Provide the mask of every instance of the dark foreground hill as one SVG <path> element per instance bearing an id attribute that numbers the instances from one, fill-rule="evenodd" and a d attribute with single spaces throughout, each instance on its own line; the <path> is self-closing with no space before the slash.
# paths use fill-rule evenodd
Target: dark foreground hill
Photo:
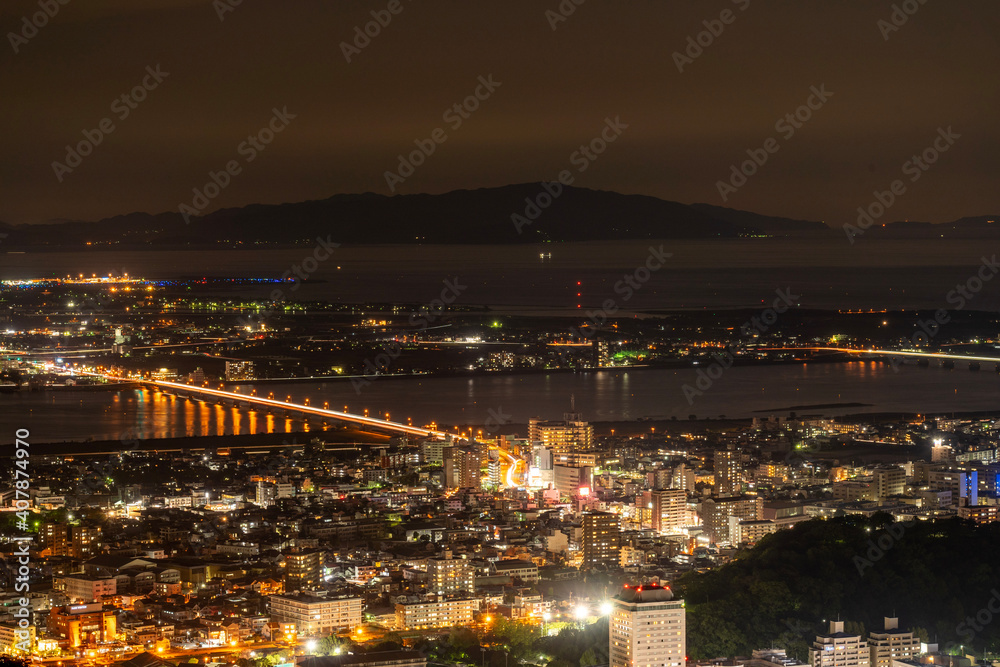
<path id="1" fill-rule="evenodd" d="M 688 612 L 688 644 L 691 658 L 748 655 L 755 649 L 782 645 L 804 661 L 806 648 L 818 633 L 827 633 L 829 619 L 845 620 L 848 631 L 881 631 L 884 617 L 898 616 L 901 629 L 917 628 L 919 633 L 945 647 L 995 651 L 1000 647 L 1000 615 L 987 612 L 996 622 L 979 625 L 974 618 L 991 603 L 995 609 L 1000 603 L 1000 568 L 996 567 L 1000 544 L 1000 524 L 977 525 L 960 519 L 894 525 L 890 516 L 879 513 L 870 519 L 859 516 L 810 521 L 771 535 L 728 565 L 708 573 L 685 575 L 678 583 L 678 592 L 686 599 Z"/>

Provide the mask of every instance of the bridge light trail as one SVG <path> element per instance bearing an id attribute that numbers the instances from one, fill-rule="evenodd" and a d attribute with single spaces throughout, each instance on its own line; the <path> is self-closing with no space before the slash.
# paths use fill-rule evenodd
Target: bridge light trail
<path id="1" fill-rule="evenodd" d="M 253 404 L 261 405 L 343 420 L 389 430 L 393 430 L 415 435 L 438 438 L 444 438 L 446 434 L 436 431 L 415 427 L 400 423 L 362 416 L 305 405 L 288 402 L 249 396 L 232 392 L 190 386 L 182 383 L 142 380 L 143 383 L 172 388 Z"/>
<path id="2" fill-rule="evenodd" d="M 112 376 L 88 371 L 76 370 L 72 372 L 113 380 L 130 380 L 138 383 L 173 389 L 194 394 L 199 394 L 246 403 L 276 408 L 356 423 L 392 431 L 396 431 L 413 435 L 443 439 L 448 435 L 442 432 L 389 421 L 288 402 L 284 402 L 270 398 L 263 398 L 232 392 L 167 381 Z"/>
<path id="3" fill-rule="evenodd" d="M 869 348 L 863 349 L 827 347 L 778 347 L 774 348 L 754 348 L 760 351 L 825 351 L 855 354 L 870 354 L 892 356 L 901 356 L 921 358 L 932 358 L 962 361 L 975 361 L 1000 363 L 1000 357 L 990 357 L 941 353 L 900 351 Z"/>

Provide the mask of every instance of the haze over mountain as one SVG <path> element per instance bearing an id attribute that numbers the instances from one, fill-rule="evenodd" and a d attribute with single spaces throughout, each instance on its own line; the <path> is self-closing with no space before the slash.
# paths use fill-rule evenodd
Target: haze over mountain
<path id="1" fill-rule="evenodd" d="M 187 219 L 179 212 L 133 213 L 95 221 L 53 221 L 42 225 L 0 226 L 5 247 L 48 247 L 101 246 L 158 248 L 230 245 L 289 244 L 313 241 L 318 236 L 349 244 L 502 244 L 644 239 L 736 238 L 746 236 L 836 237 L 843 232 L 821 222 L 783 218 L 703 204 L 689 205 L 642 195 L 630 195 L 565 186 L 557 196 L 550 195 L 556 189 L 537 182 L 473 190 L 460 190 L 438 195 L 423 194 L 388 196 L 378 194 L 336 195 L 323 200 L 223 209 Z M 900 238 L 1000 238 L 1000 226 L 994 225 L 995 216 L 977 216 L 940 224 L 912 222 L 873 225 L 864 232 L 872 236 Z"/>

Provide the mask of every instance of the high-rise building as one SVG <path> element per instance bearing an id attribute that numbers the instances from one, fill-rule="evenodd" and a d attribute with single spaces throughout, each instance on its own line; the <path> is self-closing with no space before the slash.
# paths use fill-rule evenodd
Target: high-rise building
<path id="1" fill-rule="evenodd" d="M 742 492 L 742 478 L 741 455 L 731 444 L 727 449 L 715 451 L 714 464 L 715 490 L 716 495 L 729 494 L 738 494 Z"/>
<path id="2" fill-rule="evenodd" d="M 275 484 L 263 479 L 257 481 L 255 489 L 255 504 L 264 507 L 270 507 L 275 504 L 277 496 L 277 488 Z"/>
<path id="3" fill-rule="evenodd" d="M 679 534 L 684 529 L 687 492 L 681 489 L 662 489 L 652 491 L 652 530 L 667 534 Z"/>
<path id="4" fill-rule="evenodd" d="M 101 541 L 101 528 L 98 526 L 70 526 L 69 533 L 69 556 L 79 559 L 84 560 L 91 558 L 96 555 Z"/>
<path id="5" fill-rule="evenodd" d="M 884 632 L 870 632 L 868 640 L 870 651 L 870 667 L 891 667 L 897 661 L 903 661 L 915 658 L 920 654 L 920 639 L 911 632 L 904 632 L 898 628 L 898 618 L 890 617 L 884 617 Z"/>
<path id="6" fill-rule="evenodd" d="M 608 567 L 617 567 L 620 557 L 620 530 L 618 516 L 607 512 L 588 512 L 583 514 L 583 532 L 582 536 L 583 556 L 583 568 L 586 569 L 601 565 Z"/>
<path id="7" fill-rule="evenodd" d="M 589 466 L 561 465 L 554 465 L 553 470 L 553 485 L 563 495 L 574 497 L 585 496 L 589 495 L 593 487 L 593 468 Z"/>
<path id="8" fill-rule="evenodd" d="M 465 591 L 472 594 L 475 590 L 474 579 L 474 568 L 470 560 L 452 558 L 451 552 L 446 552 L 444 557 L 429 559 L 427 568 L 428 580 L 428 588 L 430 592 L 440 595 Z"/>
<path id="9" fill-rule="evenodd" d="M 813 667 L 870 667 L 870 654 L 868 644 L 858 635 L 844 632 L 844 621 L 830 621 L 830 634 L 817 636 L 812 646 L 809 650 L 809 664 Z"/>
<path id="10" fill-rule="evenodd" d="M 318 549 L 305 548 L 303 549 L 294 549 L 284 554 L 285 562 L 285 590 L 290 591 L 308 589 L 318 586 L 322 577 L 322 551 Z"/>
<path id="11" fill-rule="evenodd" d="M 635 587 L 626 586 L 612 601 L 612 610 L 609 621 L 609 657 L 610 667 L 683 667 L 686 663 L 686 621 L 684 601 L 674 600 L 671 590 L 651 583 Z"/>
<path id="12" fill-rule="evenodd" d="M 40 538 L 42 549 L 49 549 L 52 556 L 67 556 L 80 559 L 88 559 L 96 555 L 101 539 L 101 528 L 94 526 L 67 526 L 66 524 L 46 523 L 40 527 Z"/>
<path id="13" fill-rule="evenodd" d="M 445 441 L 432 439 L 428 439 L 420 442 L 421 462 L 427 464 L 442 464 L 445 446 Z"/>
<path id="14" fill-rule="evenodd" d="M 880 500 L 893 496 L 903 494 L 905 487 L 906 476 L 905 472 L 900 466 L 880 466 L 874 469 L 873 477 L 876 498 Z"/>
<path id="15" fill-rule="evenodd" d="M 47 522 L 42 525 L 39 532 L 41 547 L 43 550 L 48 549 L 51 556 L 67 556 L 69 547 L 68 544 L 68 526 L 65 524 Z"/>
<path id="16" fill-rule="evenodd" d="M 564 421 L 545 421 L 535 418 L 529 419 L 528 434 L 530 442 L 540 442 L 546 447 L 551 448 L 555 453 L 566 452 L 586 451 L 592 449 L 594 445 L 594 427 L 582 419 L 582 414 L 575 412 L 575 404 L 572 412 L 564 413 Z"/>
<path id="17" fill-rule="evenodd" d="M 603 368 L 611 365 L 611 348 L 608 340 L 599 337 L 592 340 L 592 363 L 594 367 Z"/>
<path id="18" fill-rule="evenodd" d="M 443 464 L 445 479 L 445 486 L 449 488 L 468 488 L 477 489 L 481 488 L 481 471 L 483 463 L 479 449 L 475 447 L 450 446 L 443 450 Z"/>
<path id="19" fill-rule="evenodd" d="M 960 469 L 956 467 L 938 467 L 928 470 L 928 485 L 931 490 L 947 490 L 951 491 L 954 504 L 959 505 L 959 498 L 965 498 L 968 505 L 978 505 L 978 471 L 970 469 Z"/>
<path id="20" fill-rule="evenodd" d="M 254 362 L 250 361 L 242 361 L 234 360 L 225 362 L 225 375 L 227 381 L 246 381 L 255 379 Z"/>
<path id="21" fill-rule="evenodd" d="M 733 528 L 741 521 L 755 521 L 761 518 L 763 506 L 763 498 L 755 496 L 730 496 L 732 497 L 708 498 L 702 502 L 702 520 L 711 541 L 716 544 L 732 544 Z"/>

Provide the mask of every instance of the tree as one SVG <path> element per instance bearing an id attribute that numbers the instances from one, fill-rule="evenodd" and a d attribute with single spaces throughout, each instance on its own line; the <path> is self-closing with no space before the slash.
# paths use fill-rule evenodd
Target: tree
<path id="1" fill-rule="evenodd" d="M 357 645 L 350 638 L 341 638 L 334 633 L 318 641 L 316 652 L 317 655 L 326 656 L 342 654 L 352 650 Z"/>

